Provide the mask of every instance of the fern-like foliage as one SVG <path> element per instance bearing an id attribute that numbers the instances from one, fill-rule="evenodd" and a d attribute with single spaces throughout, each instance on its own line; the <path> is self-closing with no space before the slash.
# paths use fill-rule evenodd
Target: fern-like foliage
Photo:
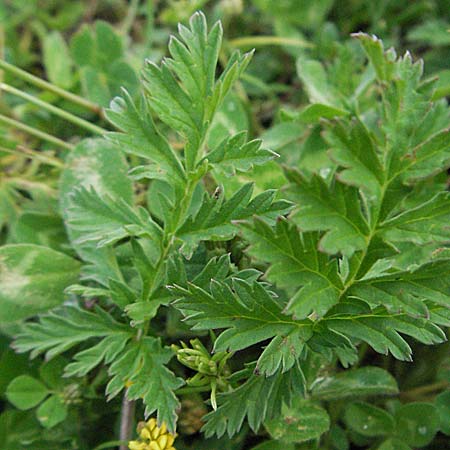
<path id="1" fill-rule="evenodd" d="M 126 92 L 112 102 L 106 116 L 117 131 L 107 133 L 106 140 L 81 144 L 72 152 L 71 165 L 64 170 L 62 186 L 65 223 L 75 251 L 87 265 L 78 284 L 69 289 L 73 303 L 24 325 L 14 344 L 19 351 L 50 357 L 72 349 L 74 357 L 65 369 L 68 376 L 84 376 L 101 365 L 108 366 L 107 396 L 111 399 L 123 391 L 129 400 L 142 399 L 147 415 L 155 413 L 174 433 L 183 385 L 191 380 L 177 363 L 167 367 L 175 353 L 160 337 L 181 314 L 185 318 L 183 332 L 194 332 L 206 338 L 211 330 L 210 348 L 224 364 L 213 374 L 218 364 L 205 348 L 188 362 L 190 370 L 198 363 L 202 392 L 210 387 L 215 399 L 216 375 L 221 372 L 217 408 L 206 415 L 204 429 L 207 436 L 238 433 L 246 419 L 252 431 L 279 419 L 286 410 L 297 405 L 318 378 L 317 360 L 352 365 L 357 359 L 357 346 L 364 341 L 377 352 L 405 360 L 411 360 L 410 337 L 429 345 L 446 340 L 441 327 L 450 325 L 450 260 L 446 251 L 450 238 L 449 197 L 442 179 L 450 161 L 449 110 L 443 101 L 432 102 L 432 84 L 422 81 L 422 66 L 408 55 L 398 58 L 375 38 L 358 34 L 371 65 L 365 82 L 366 100 L 358 94 L 349 103 L 330 98 L 309 87 L 310 97 L 327 104 L 315 103 L 299 115 L 308 123 L 320 117 L 331 160 L 315 174 L 298 167 L 284 167 L 287 185 L 280 193 L 272 190 L 254 193 L 253 184 L 245 184 L 231 194 L 216 182 L 217 174 L 228 176 L 251 170 L 277 156 L 244 133 L 223 136 L 220 143 L 209 148 L 208 134 L 221 103 L 250 61 L 251 54 L 233 53 L 222 67 L 218 62 L 223 30 L 218 22 L 208 31 L 204 15 L 197 12 L 169 43 L 170 56 L 158 64 L 148 61 L 143 71 L 141 96 L 136 99 Z M 109 163 L 101 144 L 109 151 L 117 151 L 112 166 L 103 163 L 95 173 L 81 172 L 95 147 L 95 156 Z M 131 199 L 132 180 L 139 180 L 138 190 L 147 189 L 147 205 L 141 194 Z M 330 425 L 326 412 L 309 405 L 323 420 L 318 436 Z M 88 312 L 79 297 L 95 297 L 98 307 Z M 129 156 L 134 165 L 126 177 L 127 164 L 121 152 Z M 232 356 L 246 350 L 245 364 Z M 315 82 L 306 75 L 303 82 Z"/>
<path id="2" fill-rule="evenodd" d="M 250 61 L 251 54 L 233 53 L 222 70 L 217 66 L 222 37 L 222 27 L 218 21 L 208 32 L 205 16 L 200 12 L 191 17 L 189 27 L 179 26 L 179 38 L 171 37 L 169 45 L 170 56 L 158 64 L 148 60 L 143 71 L 142 94 L 137 100 L 127 92 L 112 101 L 107 117 L 117 131 L 108 133 L 105 141 L 87 142 L 77 147 L 71 157 L 74 162 L 63 174 L 61 203 L 64 208 L 65 222 L 74 248 L 87 264 L 81 282 L 68 290 L 71 294 L 102 299 L 102 305 L 112 309 L 110 316 L 101 306 L 89 313 L 82 308 L 68 307 L 40 318 L 39 322 L 27 324 L 14 343 L 19 352 L 31 351 L 33 357 L 43 353 L 49 358 L 83 343 L 83 348 L 75 353 L 72 361 L 66 368 L 67 375 L 82 377 L 102 364 L 108 366 L 110 380 L 106 387 L 106 395 L 111 399 L 124 389 L 129 400 L 143 399 L 147 416 L 156 411 L 159 423 L 164 422 L 174 432 L 180 403 L 174 392 L 185 382 L 166 367 L 174 353 L 162 344 L 149 322 L 158 314 L 159 307 L 173 299 L 165 286 L 179 281 L 185 265 L 179 258 L 180 250 L 190 258 L 202 242 L 231 240 L 239 231 L 234 221 L 248 219 L 257 214 L 271 220 L 289 209 L 289 202 L 275 200 L 275 191 L 261 192 L 253 198 L 253 186 L 248 183 L 231 196 L 218 185 L 206 190 L 202 181 L 213 168 L 231 173 L 246 171 L 273 158 L 275 154 L 262 148 L 259 140 L 248 141 L 247 132 L 227 137 L 213 149 L 207 146 L 207 136 L 215 115 L 225 97 Z M 112 160 L 119 172 L 120 183 L 115 181 L 106 153 L 111 148 L 132 156 L 137 162 L 130 173 L 131 177 L 152 186 L 158 182 L 169 186 L 170 193 L 158 193 L 161 215 L 154 214 L 152 207 L 137 206 L 131 199 L 131 179 L 120 172 L 125 165 L 124 158 L 115 156 Z M 219 265 L 231 271 L 231 263 L 222 259 Z M 97 167 L 86 166 L 94 161 L 93 157 L 103 161 Z M 255 270 L 242 274 L 254 277 Z"/>
<path id="3" fill-rule="evenodd" d="M 266 265 L 265 278 L 283 292 L 278 299 L 260 282 L 248 283 L 235 279 L 229 284 L 214 280 L 206 290 L 193 285 L 177 291 L 182 298 L 175 303 L 195 329 L 224 329 L 215 342 L 215 349 L 237 351 L 261 341 L 268 343 L 256 364 L 254 374 L 232 392 L 220 398 L 218 410 L 209 414 L 205 430 L 207 434 L 236 433 L 246 414 L 251 428 L 257 428 L 261 420 L 267 420 L 272 414 L 270 383 L 307 363 L 308 354 L 336 355 L 345 366 L 356 360 L 357 344 L 364 342 L 381 354 L 389 353 L 401 360 L 411 360 L 412 354 L 407 338 L 411 337 L 425 344 L 437 344 L 447 339 L 440 326 L 450 326 L 450 266 L 444 250 L 450 239 L 449 197 L 438 175 L 447 169 L 450 159 L 449 112 L 444 102 L 432 102 L 429 85 L 422 83 L 422 62 L 413 63 L 409 53 L 398 59 L 391 51 L 385 52 L 379 39 L 358 34 L 377 76 L 372 86 L 381 97 L 367 113 L 342 112 L 342 118 L 324 121 L 322 125 L 332 163 L 319 173 L 309 173 L 296 168 L 284 167 L 289 183 L 285 193 L 294 206 L 288 218 L 279 218 L 274 225 L 261 218 L 240 222 L 243 237 L 249 244 L 248 253 L 253 259 Z M 419 245 L 423 247 L 418 260 L 414 249 Z M 318 104 L 315 109 L 325 111 L 329 120 L 329 110 Z M 261 380 L 257 374 L 267 375 L 266 381 Z"/>

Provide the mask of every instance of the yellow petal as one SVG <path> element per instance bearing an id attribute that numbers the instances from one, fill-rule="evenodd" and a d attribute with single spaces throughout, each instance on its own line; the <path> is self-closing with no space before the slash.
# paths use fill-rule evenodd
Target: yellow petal
<path id="1" fill-rule="evenodd" d="M 150 430 L 146 427 L 141 430 L 140 435 L 141 438 L 144 439 L 150 440 L 151 438 L 151 434 Z"/>
<path id="2" fill-rule="evenodd" d="M 151 436 L 153 440 L 157 440 L 157 439 L 161 433 L 159 432 L 161 431 L 159 427 L 156 426 L 151 432 Z"/>
<path id="3" fill-rule="evenodd" d="M 148 428 L 152 431 L 157 425 L 157 422 L 155 418 L 152 418 L 148 420 L 147 423 Z"/>
<path id="4" fill-rule="evenodd" d="M 168 437 L 168 435 L 167 434 L 163 434 L 158 438 L 157 442 L 161 449 L 165 449 L 167 445 Z"/>
<path id="5" fill-rule="evenodd" d="M 167 428 L 165 422 L 163 422 L 160 428 L 160 433 L 162 434 L 166 434 L 167 432 Z"/>

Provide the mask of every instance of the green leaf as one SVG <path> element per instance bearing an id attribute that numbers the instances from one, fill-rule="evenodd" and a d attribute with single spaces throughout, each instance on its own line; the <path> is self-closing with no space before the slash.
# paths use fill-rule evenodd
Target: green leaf
<path id="1" fill-rule="evenodd" d="M 7 399 L 17 408 L 23 410 L 30 409 L 41 403 L 44 398 L 46 398 L 49 393 L 48 388 L 40 381 L 28 375 L 22 375 L 11 381 L 7 388 L 6 393 Z"/>
<path id="2" fill-rule="evenodd" d="M 117 278 L 117 268 L 108 248 L 98 249 L 95 241 L 89 241 L 83 244 L 73 244 L 77 239 L 81 237 L 80 233 L 72 229 L 67 223 L 69 208 L 72 196 L 76 189 L 84 188 L 88 190 L 92 188 L 100 195 L 123 200 L 128 204 L 132 204 L 133 192 L 131 179 L 127 177 L 128 166 L 124 156 L 118 147 L 103 139 L 85 139 L 76 146 L 68 155 L 65 166 L 60 179 L 59 197 L 60 207 L 72 245 L 85 262 L 92 264 L 91 269 L 85 269 L 85 273 L 89 271 L 89 276 L 107 287 L 109 278 Z"/>
<path id="3" fill-rule="evenodd" d="M 440 431 L 448 436 L 450 435 L 450 391 L 446 390 L 448 391 L 443 392 L 436 397 L 434 401 L 434 404 L 438 411 L 440 418 Z"/>
<path id="4" fill-rule="evenodd" d="M 78 279 L 80 265 L 78 261 L 66 255 L 45 247 L 29 244 L 18 244 L 16 245 L 6 245 L 0 248 L 0 322 L 9 322 L 21 320 L 59 305 L 64 301 L 64 289 Z"/>
<path id="5" fill-rule="evenodd" d="M 67 364 L 67 360 L 60 356 L 47 361 L 39 367 L 39 374 L 42 381 L 48 386 L 52 389 L 56 390 L 60 390 L 71 381 L 62 377 L 64 372 L 64 368 Z"/>
<path id="6" fill-rule="evenodd" d="M 325 409 L 309 401 L 304 401 L 290 408 L 283 408 L 281 417 L 267 421 L 263 424 L 272 438 L 287 443 L 299 443 L 319 438 L 323 433 L 327 432 L 330 426 L 330 419 Z"/>
<path id="7" fill-rule="evenodd" d="M 52 428 L 66 419 L 68 413 L 67 408 L 62 399 L 59 395 L 52 395 L 44 402 L 40 406 L 36 412 L 37 417 L 39 421 L 44 428 Z"/>
<path id="8" fill-rule="evenodd" d="M 392 434 L 395 428 L 394 418 L 388 413 L 382 409 L 365 402 L 355 402 L 350 404 L 345 408 L 344 421 L 348 427 L 364 436 L 372 437 Z"/>
<path id="9" fill-rule="evenodd" d="M 109 65 L 112 62 L 122 57 L 123 53 L 122 40 L 120 36 L 109 23 L 102 21 L 95 21 L 95 36 L 97 48 L 97 54 L 101 63 L 105 66 Z"/>
<path id="10" fill-rule="evenodd" d="M 146 417 L 156 411 L 159 423 L 165 422 L 170 431 L 174 433 L 179 403 L 174 393 L 175 390 L 184 384 L 183 380 L 177 377 L 165 366 L 173 356 L 173 351 L 162 346 L 160 340 L 152 337 L 145 337 L 139 342 L 130 342 L 110 366 L 109 373 L 112 377 L 106 388 L 106 393 L 109 399 L 115 396 L 123 389 L 126 384 L 130 386 L 127 391 L 127 398 L 130 400 L 143 399 Z"/>
<path id="11" fill-rule="evenodd" d="M 429 345 L 445 342 L 446 336 L 440 328 L 427 319 L 409 316 L 405 314 L 391 315 L 382 308 L 372 311 L 361 301 L 341 302 L 335 310 L 330 312 L 329 318 L 324 319 L 325 326 L 331 331 L 338 335 L 359 339 L 367 343 L 377 352 L 384 354 L 391 353 L 396 359 L 411 361 L 412 350 L 406 341 L 401 337 L 399 333 L 405 334 Z"/>
<path id="12" fill-rule="evenodd" d="M 48 314 L 41 316 L 39 322 L 30 322 L 23 325 L 21 333 L 18 334 L 13 344 L 15 349 L 20 353 L 31 351 L 31 357 L 35 357 L 40 354 L 45 353 L 46 359 L 50 359 L 86 340 L 95 337 L 120 336 L 121 339 L 126 341 L 129 337 L 129 328 L 116 322 L 110 315 L 100 309 L 96 309 L 95 313 L 86 311 L 72 306 L 68 306 L 58 311 L 53 311 Z"/>
<path id="13" fill-rule="evenodd" d="M 52 214 L 47 214 L 39 212 L 25 212 L 20 215 L 15 223 L 14 229 L 11 230 L 11 235 L 14 243 L 23 243 L 40 245 L 51 248 L 58 251 L 62 251 L 67 250 L 67 236 L 64 228 L 64 224 L 60 217 Z"/>
<path id="14" fill-rule="evenodd" d="M 96 44 L 93 36 L 88 26 L 84 24 L 77 33 L 74 34 L 70 42 L 70 46 L 71 54 L 76 64 L 81 67 L 85 65 L 95 65 L 96 51 Z"/>
<path id="15" fill-rule="evenodd" d="M 123 198 L 116 199 L 106 196 L 101 197 L 92 189 L 81 188 L 74 191 L 70 200 L 67 212 L 67 222 L 69 226 L 78 236 L 74 243 L 76 245 L 82 245 L 88 242 L 96 242 L 98 247 L 112 244 L 128 236 L 146 236 L 156 240 L 161 239 L 161 229 L 151 218 L 148 212 L 144 208 L 134 209 Z"/>
<path id="16" fill-rule="evenodd" d="M 261 140 L 253 140 L 247 143 L 247 132 L 243 131 L 222 141 L 219 145 L 207 154 L 204 159 L 206 159 L 212 164 L 214 169 L 223 171 L 228 175 L 233 175 L 238 171 L 248 171 L 255 165 L 261 165 L 278 156 L 271 151 L 261 148 Z"/>
<path id="17" fill-rule="evenodd" d="M 85 25 L 72 37 L 70 44 L 72 56 L 79 68 L 80 79 L 84 95 L 90 100 L 102 106 L 107 106 L 112 98 L 120 93 L 121 88 L 127 89 L 133 96 L 138 86 L 138 80 L 135 70 L 124 59 L 124 49 L 123 36 L 116 32 L 110 24 L 97 20 L 92 28 Z"/>
<path id="18" fill-rule="evenodd" d="M 308 179 L 296 170 L 286 169 L 286 174 L 291 182 L 288 198 L 298 205 L 292 213 L 292 218 L 302 231 L 326 231 L 319 243 L 319 250 L 331 254 L 341 253 L 350 257 L 356 251 L 364 249 L 367 245 L 367 238 L 369 231 L 367 222 L 363 215 L 359 201 L 357 189 L 337 182 L 330 185 L 317 174 Z"/>
<path id="19" fill-rule="evenodd" d="M 90 66 L 85 66 L 80 69 L 80 79 L 83 92 L 87 99 L 99 105 L 104 106 L 108 105 L 113 94 L 111 92 L 108 85 L 108 80 L 103 73 Z"/>
<path id="20" fill-rule="evenodd" d="M 268 279 L 287 291 L 291 297 L 286 309 L 287 312 L 292 313 L 299 319 L 305 318 L 312 312 L 321 317 L 338 301 L 342 284 L 337 272 L 337 265 L 325 255 L 318 252 L 316 248 L 317 236 L 313 233 L 299 233 L 295 225 L 289 221 L 282 218 L 278 219 L 274 228 L 272 228 L 262 220 L 257 217 L 252 224 L 246 223 L 241 224 L 244 236 L 250 243 L 249 254 L 259 260 L 270 263 L 270 267 L 266 274 Z"/>
<path id="21" fill-rule="evenodd" d="M 395 420 L 396 418 L 396 434 L 402 441 L 414 447 L 424 447 L 432 441 L 435 435 L 439 431 L 440 423 L 440 419 L 438 411 L 432 404 L 423 402 L 415 402 L 413 403 L 405 404 L 396 411 Z"/>
<path id="22" fill-rule="evenodd" d="M 307 59 L 303 57 L 299 57 L 296 62 L 297 72 L 303 84 L 311 103 L 317 103 L 332 107 L 340 108 L 341 104 L 337 93 L 327 79 L 327 75 L 321 63 L 317 61 Z"/>
<path id="23" fill-rule="evenodd" d="M 352 397 L 375 395 L 392 395 L 398 393 L 398 388 L 395 379 L 386 371 L 380 368 L 368 366 L 343 372 L 336 375 L 318 379 L 311 388 L 313 398 L 324 400 L 331 400 Z"/>
<path id="24" fill-rule="evenodd" d="M 355 283 L 348 291 L 348 295 L 362 299 L 373 307 L 382 305 L 391 313 L 406 313 L 414 317 L 421 317 L 428 318 L 429 312 L 427 305 L 437 305 L 445 307 L 449 306 L 448 288 L 450 287 L 450 280 L 448 276 L 450 268 L 450 260 L 442 259 L 425 264 L 408 271 L 396 271 L 392 274 L 386 273 L 379 274 L 369 271 L 363 279 Z"/>
<path id="25" fill-rule="evenodd" d="M 230 199 L 226 200 L 222 192 L 212 196 L 205 194 L 201 205 L 194 215 L 189 216 L 177 231 L 177 237 L 183 242 L 182 251 L 189 256 L 197 246 L 200 241 L 207 240 L 219 241 L 224 240 L 229 240 L 237 233 L 238 229 L 234 221 L 249 219 L 254 215 L 261 215 L 273 217 L 286 211 L 290 205 L 284 201 L 273 201 L 276 193 L 272 190 L 263 192 L 252 199 L 253 186 L 251 182 L 241 187 Z"/>
<path id="26" fill-rule="evenodd" d="M 296 349 L 294 355 L 299 355 L 303 347 L 303 342 L 311 336 L 311 324 L 310 320 L 296 321 L 291 319 L 282 313 L 282 306 L 262 284 L 256 282 L 250 283 L 238 278 L 232 278 L 230 287 L 227 283 L 212 279 L 207 291 L 193 284 L 189 285 L 187 289 L 179 287 L 173 289 L 178 298 L 175 305 L 186 316 L 186 320 L 194 330 L 204 330 L 222 328 L 228 328 L 216 339 L 214 347 L 215 351 L 237 351 L 278 335 L 284 338 L 292 333 L 290 343 L 296 343 Z M 270 363 L 266 360 L 267 356 L 267 351 L 263 361 L 264 370 L 273 371 L 269 368 L 274 362 Z M 287 355 L 274 365 L 279 366 L 281 362 L 285 365 L 291 364 Z"/>
<path id="27" fill-rule="evenodd" d="M 170 58 L 164 60 L 160 67 L 148 60 L 144 72 L 144 85 L 149 98 L 151 107 L 163 122 L 187 139 L 185 150 L 186 169 L 189 171 L 195 168 L 206 132 L 215 112 L 223 100 L 231 86 L 248 64 L 250 58 L 249 54 L 241 56 L 237 53 L 233 54 L 217 82 L 215 74 L 222 37 L 222 27 L 218 21 L 208 33 L 205 15 L 198 11 L 191 17 L 188 28 L 182 25 L 179 26 L 180 39 L 172 36 L 169 44 Z"/>
<path id="28" fill-rule="evenodd" d="M 349 114 L 346 110 L 325 104 L 318 103 L 314 103 L 307 106 L 298 114 L 298 119 L 300 122 L 309 124 L 318 123 L 322 119 L 332 119 L 337 117 L 346 116 Z"/>
<path id="29" fill-rule="evenodd" d="M 331 158 L 343 168 L 338 172 L 337 176 L 340 182 L 360 188 L 367 197 L 371 205 L 380 201 L 382 194 L 382 186 L 384 182 L 383 175 L 383 168 L 377 150 L 376 144 L 373 137 L 369 132 L 363 123 L 356 119 L 351 122 L 346 124 L 342 121 L 336 124 L 326 135 L 327 141 L 332 147 L 330 151 Z"/>
<path id="30" fill-rule="evenodd" d="M 107 117 L 112 124 L 122 131 L 121 133 L 115 132 L 111 132 L 107 134 L 110 139 L 119 145 L 124 152 L 136 155 L 150 160 L 156 176 L 171 183 L 182 183 L 186 178 L 185 172 L 178 157 L 168 143 L 158 132 L 153 123 L 152 118 L 148 109 L 148 103 L 143 99 L 136 105 L 128 93 L 124 90 L 123 97 L 117 97 L 111 102 L 110 109 L 106 111 Z"/>
<path id="31" fill-rule="evenodd" d="M 388 81 L 391 79 L 393 70 L 393 63 L 385 57 L 384 48 L 382 41 L 374 35 L 371 36 L 364 33 L 354 33 L 352 36 L 360 40 L 369 60 L 373 66 L 377 75 L 377 78 L 381 81 Z"/>
<path id="32" fill-rule="evenodd" d="M 412 450 L 411 448 L 402 441 L 398 439 L 392 438 L 394 439 L 389 439 L 383 442 L 377 449 L 378 450 Z"/>
<path id="33" fill-rule="evenodd" d="M 218 399 L 218 409 L 209 413 L 203 419 L 207 422 L 202 429 L 207 437 L 215 436 L 220 437 L 226 433 L 230 438 L 240 430 L 246 417 L 251 429 L 256 432 L 264 421 L 276 417 L 280 414 L 284 404 L 291 406 L 297 404 L 299 398 L 304 396 L 304 382 L 303 375 L 297 363 L 293 368 L 283 374 L 278 373 L 270 377 L 252 375 L 241 385 L 234 390 L 220 395 Z"/>
<path id="34" fill-rule="evenodd" d="M 450 223 L 450 195 L 446 192 L 441 192 L 428 201 L 388 219 L 380 224 L 380 232 L 386 240 L 393 242 L 400 242 L 407 241 L 418 245 L 422 245 L 433 242 L 444 242 L 450 240 L 450 228 L 448 224 Z"/>
<path id="35" fill-rule="evenodd" d="M 63 88 L 69 88 L 73 85 L 72 62 L 69 54 L 69 50 L 65 41 L 61 34 L 54 30 L 53 32 L 46 34 L 43 39 L 43 59 L 44 65 L 49 81 L 54 84 Z"/>

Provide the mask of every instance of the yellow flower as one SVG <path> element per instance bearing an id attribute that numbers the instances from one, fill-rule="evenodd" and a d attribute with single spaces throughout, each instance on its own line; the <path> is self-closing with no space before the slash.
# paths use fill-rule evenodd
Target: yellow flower
<path id="1" fill-rule="evenodd" d="M 176 450 L 173 445 L 176 435 L 168 432 L 166 424 L 162 423 L 158 428 L 156 419 L 152 418 L 146 422 L 138 422 L 137 431 L 139 435 L 139 440 L 133 440 L 128 443 L 129 450 Z"/>

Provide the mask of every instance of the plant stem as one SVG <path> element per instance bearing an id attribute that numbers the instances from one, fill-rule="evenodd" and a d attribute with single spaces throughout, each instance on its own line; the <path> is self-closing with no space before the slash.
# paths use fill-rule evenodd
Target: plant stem
<path id="1" fill-rule="evenodd" d="M 0 90 L 10 93 L 25 100 L 50 112 L 74 124 L 91 132 L 101 135 L 105 133 L 104 129 L 100 127 L 74 115 L 66 111 L 40 99 L 17 89 L 5 83 L 0 83 Z"/>
<path id="2" fill-rule="evenodd" d="M 135 409 L 135 402 L 127 400 L 126 391 L 123 396 L 121 413 L 120 432 L 120 441 L 126 442 L 120 445 L 119 450 L 128 450 L 128 441 L 130 440 L 132 427 L 133 425 Z"/>
<path id="3" fill-rule="evenodd" d="M 41 162 L 55 167 L 62 168 L 65 166 L 59 159 L 45 154 L 45 153 L 37 151 L 21 146 L 19 146 L 13 149 L 0 146 L 0 151 L 13 154 L 24 156 L 24 155 L 37 160 L 41 161 Z"/>
<path id="4" fill-rule="evenodd" d="M 139 3 L 140 0 L 131 0 L 127 13 L 123 21 L 121 28 L 121 33 L 124 35 L 128 35 L 137 15 Z"/>
<path id="5" fill-rule="evenodd" d="M 234 47 L 242 48 L 243 47 L 249 48 L 250 47 L 256 47 L 272 45 L 289 46 L 304 48 L 310 48 L 314 46 L 314 45 L 304 40 L 296 38 L 290 38 L 278 36 L 248 36 L 234 39 L 228 41 L 228 44 Z"/>
<path id="6" fill-rule="evenodd" d="M 10 73 L 23 80 L 40 88 L 54 93 L 60 96 L 93 112 L 103 118 L 103 109 L 98 105 L 77 95 L 70 92 L 44 80 L 29 73 L 13 65 L 8 63 L 2 59 L 0 59 L 0 69 Z"/>
<path id="7" fill-rule="evenodd" d="M 71 150 L 75 147 L 70 144 L 63 141 L 62 140 L 44 132 L 24 124 L 18 121 L 8 117 L 0 114 L 0 124 L 4 124 L 18 129 L 38 138 L 46 141 L 63 148 Z"/>
<path id="8" fill-rule="evenodd" d="M 411 398 L 415 398 L 434 392 L 445 389 L 450 387 L 450 383 L 446 380 L 442 380 L 431 384 L 422 386 L 406 391 L 400 393 L 400 397 L 409 399 Z"/>

